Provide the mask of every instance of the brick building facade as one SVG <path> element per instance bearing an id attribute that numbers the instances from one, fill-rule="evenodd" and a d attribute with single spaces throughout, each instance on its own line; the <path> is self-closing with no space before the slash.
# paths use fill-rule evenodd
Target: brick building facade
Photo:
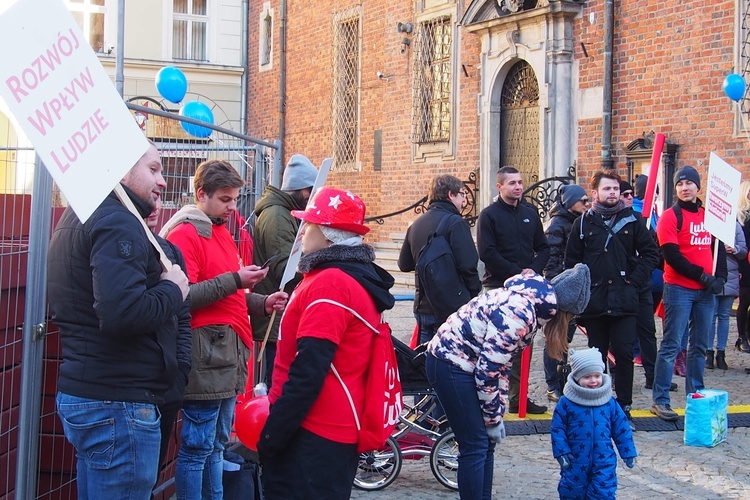
<path id="1" fill-rule="evenodd" d="M 248 134 L 265 139 L 278 139 L 281 133 L 280 103 L 281 57 L 285 52 L 286 103 L 283 118 L 284 159 L 301 152 L 318 164 L 326 157 L 335 157 L 329 185 L 348 188 L 360 194 L 368 205 L 368 215 L 387 213 L 408 206 L 426 194 L 431 176 L 448 172 L 466 180 L 473 171 L 478 177 L 478 209 L 487 205 L 496 193 L 493 176 L 500 164 L 521 164 L 527 186 L 537 179 L 563 174 L 574 164 L 580 184 L 601 167 L 605 96 L 605 0 L 432 0 L 308 1 L 254 0 L 250 1 Z M 710 152 L 714 152 L 745 173 L 750 173 L 750 162 L 744 154 L 749 141 L 735 104 L 720 90 L 724 76 L 734 71 L 743 74 L 746 0 L 641 2 L 613 1 L 611 156 L 614 166 L 623 177 L 641 172 L 649 158 L 649 132 L 665 133 L 675 168 L 691 163 L 705 174 Z M 418 215 L 411 210 L 377 227 L 372 239 L 386 239 L 390 232 L 401 231 Z M 286 32 L 286 51 L 282 47 L 282 31 Z"/>

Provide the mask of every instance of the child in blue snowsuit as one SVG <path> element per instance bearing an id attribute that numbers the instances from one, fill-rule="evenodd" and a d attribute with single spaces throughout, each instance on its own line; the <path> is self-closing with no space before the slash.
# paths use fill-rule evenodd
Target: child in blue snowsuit
<path id="1" fill-rule="evenodd" d="M 620 456 L 629 468 L 633 467 L 637 455 L 631 429 L 626 416 L 620 406 L 612 396 L 611 379 L 604 371 L 602 357 L 597 348 L 570 351 L 571 372 L 564 390 L 564 395 L 556 405 L 552 421 L 551 434 L 553 453 L 561 467 L 561 478 L 557 489 L 561 499 L 615 499 L 617 486 L 616 467 L 617 458 L 612 443 L 616 445 Z"/>

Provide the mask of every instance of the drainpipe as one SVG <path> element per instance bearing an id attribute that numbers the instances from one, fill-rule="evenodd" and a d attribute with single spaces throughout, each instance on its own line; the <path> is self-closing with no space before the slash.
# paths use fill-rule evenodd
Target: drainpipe
<path id="1" fill-rule="evenodd" d="M 602 154 L 601 165 L 603 169 L 607 170 L 612 169 L 614 165 L 614 161 L 612 157 L 612 107 L 613 85 L 613 56 L 614 34 L 614 0 L 605 0 L 604 29 L 605 29 L 604 40 L 604 61 L 603 104 L 602 141 Z"/>
<path id="2" fill-rule="evenodd" d="M 116 57 L 116 64 L 115 77 L 116 89 L 120 96 L 124 97 L 124 32 L 125 0 L 118 0 L 117 8 L 118 10 L 117 16 Z"/>
<path id="3" fill-rule="evenodd" d="M 241 80 L 241 116 L 240 120 L 241 132 L 243 135 L 247 135 L 247 115 L 248 74 L 249 70 L 248 63 L 248 22 L 249 24 L 248 0 L 242 0 L 241 40 L 241 64 L 243 68 L 243 72 Z M 247 178 L 246 175 L 242 177 Z"/>
<path id="4" fill-rule="evenodd" d="M 286 58 L 287 52 L 286 43 L 287 27 L 286 29 L 287 0 L 281 0 L 280 9 L 280 76 L 279 99 L 279 142 L 280 146 L 276 153 L 279 160 L 276 164 L 283 165 L 284 155 L 285 129 L 286 91 Z M 277 187 L 281 186 L 281 173 L 280 169 L 273 169 L 273 176 L 271 184 Z"/>

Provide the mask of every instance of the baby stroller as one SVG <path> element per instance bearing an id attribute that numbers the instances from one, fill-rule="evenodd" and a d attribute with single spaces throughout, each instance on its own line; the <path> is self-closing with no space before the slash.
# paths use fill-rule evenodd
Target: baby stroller
<path id="1" fill-rule="evenodd" d="M 424 366 L 426 345 L 419 346 L 414 350 L 392 336 L 397 358 L 404 398 L 404 410 L 394 431 L 382 448 L 361 454 L 353 486 L 363 490 L 380 490 L 391 484 L 397 477 L 400 472 L 403 460 L 418 460 L 429 455 L 431 471 L 441 485 L 453 490 L 458 490 L 457 477 L 458 461 L 458 445 L 445 417 L 437 420 L 430 415 L 437 405 L 437 397 L 428 383 Z M 406 402 L 413 398 L 412 405 Z"/>

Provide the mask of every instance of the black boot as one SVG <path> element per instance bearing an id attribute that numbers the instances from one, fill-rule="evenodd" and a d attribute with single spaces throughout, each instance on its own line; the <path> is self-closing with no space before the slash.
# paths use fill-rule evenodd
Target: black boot
<path id="1" fill-rule="evenodd" d="M 723 370 L 727 370 L 728 366 L 725 359 L 725 351 L 723 350 L 717 350 L 716 353 L 716 367 L 719 369 Z"/>
<path id="2" fill-rule="evenodd" d="M 706 361 L 705 368 L 708 369 L 713 369 L 715 368 L 714 363 L 714 351 L 712 350 L 707 350 L 706 353 Z"/>
<path id="3" fill-rule="evenodd" d="M 745 353 L 750 353 L 750 344 L 747 339 L 746 335 L 741 335 L 738 339 L 735 345 L 736 345 L 737 350 L 738 350 Z"/>

